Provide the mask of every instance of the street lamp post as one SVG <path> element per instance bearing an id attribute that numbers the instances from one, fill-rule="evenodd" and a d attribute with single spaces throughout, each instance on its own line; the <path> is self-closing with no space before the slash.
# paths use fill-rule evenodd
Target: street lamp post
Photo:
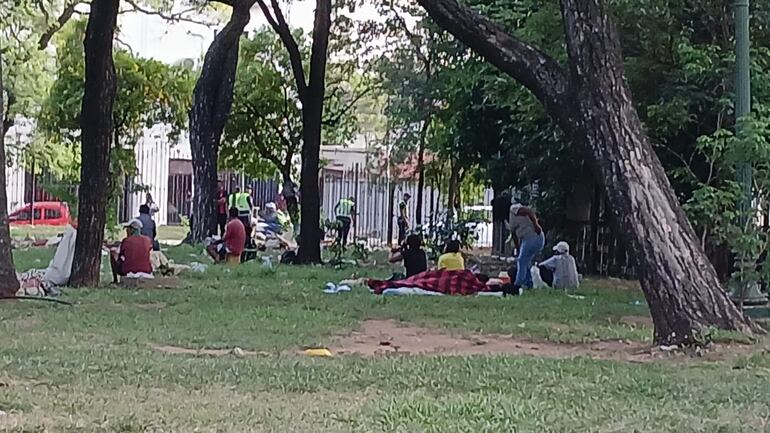
<path id="1" fill-rule="evenodd" d="M 750 0 L 735 0 L 734 5 L 735 27 L 735 52 L 736 56 L 735 99 L 736 136 L 740 139 L 745 137 L 745 128 L 744 121 L 751 113 L 750 68 L 750 55 L 749 12 Z M 741 188 L 741 196 L 738 204 L 739 214 L 739 224 L 746 229 L 752 223 L 753 195 L 752 165 L 747 155 L 743 155 L 742 161 L 737 166 L 737 180 Z M 741 282 L 735 289 L 732 294 L 733 299 L 742 304 L 744 303 L 754 305 L 767 303 L 767 297 L 759 291 L 758 284 L 746 283 Z M 739 266 L 754 266 L 754 261 L 749 257 L 742 257 L 738 256 Z"/>

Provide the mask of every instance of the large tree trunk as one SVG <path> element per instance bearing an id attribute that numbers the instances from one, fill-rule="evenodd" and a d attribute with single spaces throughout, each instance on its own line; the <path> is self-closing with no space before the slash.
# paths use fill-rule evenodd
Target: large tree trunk
<path id="1" fill-rule="evenodd" d="M 312 49 L 310 63 L 310 79 L 303 98 L 303 135 L 302 162 L 300 184 L 300 195 L 302 200 L 300 236 L 297 263 L 321 263 L 320 244 L 321 240 L 320 219 L 319 167 L 320 161 L 321 132 L 325 86 L 325 78 L 329 35 L 331 23 L 331 0 L 316 0 L 316 6 Z"/>
<path id="2" fill-rule="evenodd" d="M 707 259 L 643 130 L 625 80 L 618 39 L 610 20 L 605 0 L 562 0 L 561 4 L 569 57 L 569 70 L 566 74 L 555 61 L 537 49 L 505 33 L 495 24 L 450 0 L 418 0 L 438 23 L 506 73 L 530 89 L 544 104 L 548 112 L 584 150 L 597 179 L 602 181 L 617 224 L 625 229 L 621 232 L 625 248 L 631 252 L 655 326 L 655 342 L 662 344 L 696 344 L 702 331 L 711 326 L 750 333 L 762 331 L 736 308 L 722 288 L 713 267 Z"/>
<path id="3" fill-rule="evenodd" d="M 92 0 L 84 43 L 85 61 L 85 80 L 81 116 L 81 180 L 78 199 L 78 233 L 76 240 L 70 283 L 73 287 L 88 286 L 97 286 L 100 281 L 101 256 L 109 191 L 110 175 L 109 171 L 113 132 L 113 107 L 116 91 L 116 78 L 112 54 L 114 34 L 119 6 L 119 0 Z"/>
<path id="4" fill-rule="evenodd" d="M 195 86 L 189 119 L 194 181 L 193 216 L 189 241 L 200 242 L 216 232 L 217 172 L 218 153 L 221 136 L 231 109 L 238 56 L 239 40 L 250 19 L 250 9 L 254 1 L 235 2 L 228 24 L 217 35 L 206 53 L 201 73 Z"/>
<path id="5" fill-rule="evenodd" d="M 0 178 L 2 182 L 0 189 L 0 296 L 13 296 L 19 288 L 19 283 L 16 277 L 15 269 L 12 252 L 10 232 L 7 208 L 6 175 L 6 158 L 4 142 L 5 130 L 0 131 Z M 2 59 L 0 58 L 0 114 L 5 113 L 5 92 L 3 91 L 2 68 Z M 2 52 L 2 47 L 0 47 L 0 57 Z"/>

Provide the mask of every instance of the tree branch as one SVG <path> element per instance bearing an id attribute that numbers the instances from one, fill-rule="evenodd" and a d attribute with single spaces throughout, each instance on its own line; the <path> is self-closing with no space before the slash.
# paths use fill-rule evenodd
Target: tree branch
<path id="1" fill-rule="evenodd" d="M 193 7 L 177 12 L 168 13 L 146 8 L 140 5 L 134 0 L 124 0 L 127 4 L 131 6 L 131 9 L 122 10 L 121 13 L 134 12 L 138 12 L 147 15 L 157 16 L 169 22 L 184 22 L 196 24 L 208 27 L 212 26 L 214 23 L 202 20 L 198 20 L 187 16 L 190 12 L 194 12 L 200 9 L 196 7 Z M 235 7 L 236 3 L 229 0 L 217 0 L 218 2 Z"/>
<path id="2" fill-rule="evenodd" d="M 417 0 L 438 24 L 491 63 L 526 87 L 549 108 L 563 106 L 563 96 L 569 91 L 569 81 L 557 61 L 540 50 L 510 35 L 496 24 L 465 6 L 461 6 L 456 0 Z"/>
<path id="3" fill-rule="evenodd" d="M 280 6 L 276 0 L 271 0 L 272 12 L 264 0 L 256 0 L 265 17 L 269 24 L 278 35 L 286 49 L 289 55 L 290 63 L 297 87 L 299 98 L 304 103 L 306 95 L 307 87 L 302 59 L 298 44 L 294 38 L 288 25 L 281 11 Z"/>
<path id="4" fill-rule="evenodd" d="M 279 140 L 281 142 L 288 152 L 293 148 L 292 142 L 287 139 L 278 125 L 268 119 L 250 102 L 245 102 L 244 105 L 249 113 L 252 117 L 261 121 L 269 126 L 273 129 Z M 262 145 L 259 140 L 254 140 L 257 147 L 263 157 L 271 161 L 280 169 L 282 168 L 282 163 L 277 156 Z M 256 128 L 257 133 L 260 128 Z"/>
<path id="5" fill-rule="evenodd" d="M 427 70 L 430 68 L 430 61 L 427 56 L 423 52 L 419 44 L 420 38 L 411 31 L 403 17 L 399 13 L 395 8 L 394 4 L 392 2 L 390 5 L 390 9 L 394 17 L 398 22 L 401 29 L 406 35 L 410 42 L 410 44 L 417 55 L 423 63 Z"/>
<path id="6" fill-rule="evenodd" d="M 45 50 L 51 39 L 69 20 L 76 11 L 77 6 L 83 2 L 80 1 L 75 1 L 65 5 L 64 9 L 57 19 L 55 23 L 48 27 L 41 36 L 38 42 L 38 50 Z M 44 10 L 41 2 L 40 5 L 41 10 Z M 47 19 L 48 15 L 49 14 L 45 13 Z"/>
<path id="7" fill-rule="evenodd" d="M 327 126 L 332 126 L 338 123 L 343 115 L 347 114 L 354 106 L 358 101 L 372 90 L 371 86 L 360 93 L 352 100 L 345 106 L 336 112 L 333 116 L 322 121 L 322 125 Z"/>

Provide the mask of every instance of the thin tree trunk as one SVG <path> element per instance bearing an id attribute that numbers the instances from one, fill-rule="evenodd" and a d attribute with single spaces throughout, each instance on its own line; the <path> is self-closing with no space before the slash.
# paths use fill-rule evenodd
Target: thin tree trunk
<path id="1" fill-rule="evenodd" d="M 81 118 L 81 180 L 78 199 L 78 233 L 76 240 L 70 283 L 73 287 L 96 286 L 100 283 L 101 256 L 110 181 L 110 157 L 113 134 L 113 121 L 112 116 L 117 84 L 112 54 L 114 33 L 119 9 L 119 0 L 92 0 L 84 43 L 85 61 L 85 79 Z"/>
<path id="2" fill-rule="evenodd" d="M 321 263 L 320 197 L 319 180 L 320 152 L 326 66 L 328 51 L 328 44 L 331 22 L 331 0 L 317 0 L 313 34 L 313 43 L 310 62 L 310 77 L 303 101 L 303 139 L 300 190 L 302 200 L 301 215 L 301 225 L 297 263 Z"/>
<path id="3" fill-rule="evenodd" d="M 447 201 L 447 221 L 452 221 L 455 216 L 456 203 L 458 191 L 459 183 L 459 164 L 453 161 L 454 162 L 450 162 L 451 170 L 449 182 Z"/>
<path id="4" fill-rule="evenodd" d="M 234 2 L 229 22 L 217 35 L 206 53 L 201 73 L 195 86 L 189 120 L 194 179 L 193 216 L 189 241 L 200 242 L 216 232 L 217 173 L 218 152 L 221 136 L 231 109 L 238 56 L 239 40 L 250 19 L 250 8 L 254 1 Z"/>
<path id="5" fill-rule="evenodd" d="M 416 201 L 415 221 L 414 226 L 420 226 L 423 222 L 423 208 L 425 179 L 425 168 L 424 159 L 426 144 L 427 134 L 429 126 L 429 120 L 425 119 L 420 132 L 418 146 L 418 158 L 417 163 L 418 183 Z"/>
<path id="6" fill-rule="evenodd" d="M 561 4 L 569 58 L 569 72 L 563 71 L 556 61 L 535 48 L 505 33 L 493 23 L 450 0 L 418 0 L 437 22 L 506 73 L 531 90 L 544 104 L 548 112 L 585 152 L 596 178 L 602 182 L 616 221 L 620 228 L 624 246 L 632 255 L 655 325 L 654 340 L 660 344 L 693 344 L 698 342 L 702 332 L 711 326 L 750 333 L 762 331 L 740 313 L 721 287 L 715 271 L 705 255 L 644 132 L 625 80 L 618 39 L 610 20 L 605 0 L 562 0 Z"/>
<path id="7" fill-rule="evenodd" d="M 388 246 L 392 246 L 393 234 L 394 207 L 394 204 L 396 187 L 395 183 L 391 180 L 389 184 L 388 197 L 388 209 L 387 232 Z"/>
<path id="8" fill-rule="evenodd" d="M 16 276 L 13 258 L 9 222 L 7 209 L 6 172 L 6 157 L 4 141 L 5 131 L 0 134 L 0 179 L 2 179 L 2 187 L 0 187 L 0 296 L 14 296 L 19 287 L 19 283 Z M 2 65 L 2 59 L 0 58 L 0 114 L 5 112 L 5 95 L 2 78 L 3 74 Z M 0 56 L 2 55 L 2 47 L 0 47 Z"/>

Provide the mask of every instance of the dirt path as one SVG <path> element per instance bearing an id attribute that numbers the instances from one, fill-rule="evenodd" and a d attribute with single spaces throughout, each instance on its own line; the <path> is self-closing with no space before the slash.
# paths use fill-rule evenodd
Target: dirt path
<path id="1" fill-rule="evenodd" d="M 625 341 L 603 341 L 588 343 L 573 344 L 539 341 L 508 335 L 454 335 L 444 331 L 390 320 L 365 320 L 357 330 L 335 339 L 333 344 L 327 347 L 334 356 L 351 355 L 367 357 L 384 356 L 454 356 L 477 355 L 503 355 L 566 359 L 579 357 L 637 363 L 643 363 L 663 360 L 676 363 L 686 363 L 694 360 L 718 361 L 758 352 L 770 354 L 770 347 L 766 341 L 756 345 L 730 344 L 716 344 L 708 349 L 687 353 L 665 351 L 641 342 Z M 244 350 L 240 348 L 220 349 L 194 349 L 168 345 L 151 345 L 154 350 L 175 355 L 218 357 L 223 356 L 269 356 L 280 354 L 261 351 Z M 284 354 L 304 354 L 303 350 L 284 352 Z M 640 319 L 624 318 L 624 321 L 645 322 Z"/>
<path id="2" fill-rule="evenodd" d="M 565 344 L 542 341 L 535 341 L 503 335 L 475 335 L 463 336 L 453 335 L 433 329 L 404 324 L 391 320 L 369 320 L 362 323 L 360 329 L 338 340 L 330 349 L 334 353 L 367 356 L 390 355 L 507 355 L 534 356 L 550 358 L 570 358 L 583 356 L 598 359 L 607 359 L 637 362 L 652 360 L 649 346 L 638 342 L 607 341 L 585 344 Z"/>

